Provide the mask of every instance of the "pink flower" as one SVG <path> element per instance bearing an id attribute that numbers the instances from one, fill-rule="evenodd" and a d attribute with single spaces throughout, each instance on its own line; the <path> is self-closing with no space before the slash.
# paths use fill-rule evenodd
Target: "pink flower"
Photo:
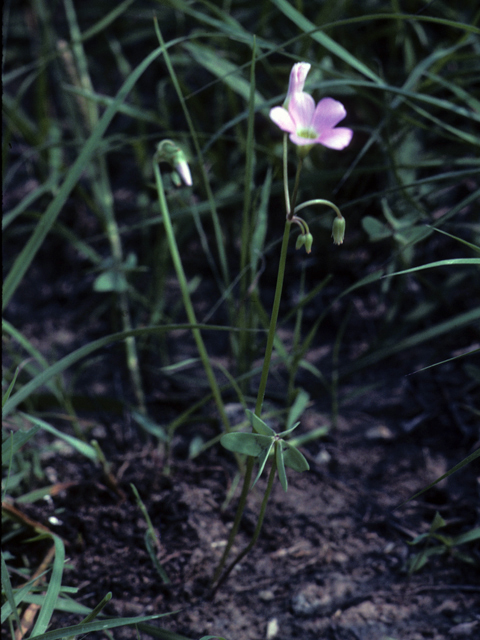
<path id="1" fill-rule="evenodd" d="M 342 150 L 350 143 L 353 133 L 351 129 L 335 126 L 346 117 L 346 110 L 340 102 L 328 97 L 322 99 L 316 106 L 313 98 L 305 92 L 292 90 L 288 104 L 288 109 L 281 107 L 276 107 L 270 110 L 270 117 L 280 129 L 290 134 L 290 139 L 294 144 L 305 147 L 320 144 L 331 149 Z M 289 83 L 292 85 L 293 69 Z"/>
<path id="2" fill-rule="evenodd" d="M 290 75 L 289 84 L 287 95 L 283 105 L 284 108 L 287 109 L 291 98 L 294 93 L 299 93 L 303 92 L 306 77 L 311 67 L 309 63 L 301 62 L 293 65 Z"/>
<path id="3" fill-rule="evenodd" d="M 190 170 L 187 161 L 185 160 L 183 152 L 181 152 L 181 157 L 179 153 L 175 166 L 176 170 L 183 180 L 184 183 L 188 186 L 192 186 L 192 179 Z"/>

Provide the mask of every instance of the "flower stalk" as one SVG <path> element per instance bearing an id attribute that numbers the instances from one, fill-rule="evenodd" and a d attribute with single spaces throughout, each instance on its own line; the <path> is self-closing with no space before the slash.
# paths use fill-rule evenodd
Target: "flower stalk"
<path id="1" fill-rule="evenodd" d="M 175 168 L 179 155 L 173 153 L 170 159 L 157 150 L 153 160 L 153 168 L 161 212 L 170 252 L 181 290 L 183 302 L 189 323 L 194 326 L 198 324 L 189 292 L 188 285 L 170 216 L 158 162 L 162 160 L 171 162 Z M 200 330 L 192 327 L 192 333 L 195 340 L 200 357 L 224 428 L 227 434 L 230 430 L 230 422 L 226 413 L 221 394 Z M 182 151 L 177 147 L 178 152 Z"/>
<path id="2" fill-rule="evenodd" d="M 345 231 L 345 221 L 338 207 L 327 200 L 315 199 L 296 206 L 303 160 L 316 143 L 332 149 L 343 149 L 350 143 L 353 133 L 350 129 L 335 126 L 346 116 L 346 111 L 341 103 L 331 98 L 323 98 L 316 107 L 312 97 L 302 90 L 311 64 L 301 62 L 292 67 L 287 95 L 282 107 L 273 107 L 269 116 L 286 134 L 283 141 L 283 175 L 286 216 L 278 269 L 274 300 L 271 315 L 263 364 L 252 425 L 253 434 L 232 433 L 222 437 L 222 444 L 232 451 L 248 455 L 243 485 L 233 525 L 220 561 L 213 578 L 212 597 L 236 565 L 253 548 L 260 534 L 268 501 L 277 469 L 283 488 L 288 490 L 284 464 L 288 457 L 288 465 L 298 471 L 308 470 L 308 464 L 299 451 L 284 453 L 283 446 L 289 447 L 288 443 L 282 444 L 281 436 L 287 436 L 289 431 L 278 435 L 261 420 L 261 415 L 271 362 L 285 274 L 288 247 L 291 225 L 296 224 L 300 229 L 301 233 L 297 240 L 296 248 L 303 246 L 310 253 L 313 241 L 307 222 L 296 214 L 305 207 L 315 205 L 326 205 L 332 208 L 336 215 L 333 225 L 332 234 L 336 244 L 342 244 Z M 250 542 L 225 569 L 226 561 L 234 542 L 241 520 L 250 488 L 255 460 L 259 460 L 260 469 L 255 484 L 262 472 L 273 446 L 275 450 L 275 460 L 272 464 L 255 531 Z M 292 196 L 290 199 L 288 181 L 288 148 L 287 133 L 292 142 L 297 145 L 298 161 Z M 275 444 L 266 449 L 264 442 L 270 442 L 273 433 Z"/>

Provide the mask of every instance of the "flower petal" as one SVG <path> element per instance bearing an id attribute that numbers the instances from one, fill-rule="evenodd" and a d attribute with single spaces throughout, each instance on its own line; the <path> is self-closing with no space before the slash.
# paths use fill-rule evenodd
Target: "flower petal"
<path id="1" fill-rule="evenodd" d="M 313 118 L 315 110 L 315 103 L 313 97 L 304 92 L 298 92 L 293 94 L 289 103 L 288 110 L 295 124 L 296 132 L 300 129 L 307 129 L 311 128 Z"/>
<path id="2" fill-rule="evenodd" d="M 327 97 L 321 100 L 316 107 L 315 110 L 312 121 L 315 130 L 320 134 L 326 130 L 331 129 L 343 119 L 344 119 L 347 113 L 342 103 L 331 98 Z"/>
<path id="3" fill-rule="evenodd" d="M 347 128 L 340 127 L 332 129 L 326 131 L 319 136 L 315 142 L 318 142 L 324 146 L 332 149 L 341 150 L 348 146 L 353 136 L 353 131 Z"/>
<path id="4" fill-rule="evenodd" d="M 313 145 L 318 143 L 320 141 L 317 139 L 315 139 L 303 137 L 298 135 L 295 132 L 290 134 L 290 139 L 295 145 L 300 146 L 308 146 L 312 147 Z"/>
<path id="5" fill-rule="evenodd" d="M 275 107 L 271 109 L 269 114 L 272 121 L 282 130 L 291 133 L 295 131 L 295 124 L 291 116 L 287 110 L 282 107 Z"/>
<path id="6" fill-rule="evenodd" d="M 184 183 L 188 186 L 192 186 L 192 179 L 190 169 L 188 164 L 185 159 L 180 159 L 178 163 L 174 166 L 176 170 L 183 180 Z"/>
<path id="7" fill-rule="evenodd" d="M 306 77 L 311 67 L 309 63 L 301 62 L 293 65 L 290 75 L 289 84 L 287 95 L 283 105 L 286 109 L 293 94 L 298 92 L 302 92 L 305 84 Z"/>

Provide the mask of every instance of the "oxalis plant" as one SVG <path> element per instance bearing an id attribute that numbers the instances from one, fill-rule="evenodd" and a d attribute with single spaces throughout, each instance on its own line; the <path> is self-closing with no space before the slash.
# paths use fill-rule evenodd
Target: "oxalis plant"
<path id="1" fill-rule="evenodd" d="M 263 404 L 270 366 L 283 286 L 288 246 L 292 225 L 296 225 L 300 231 L 296 241 L 296 250 L 304 246 L 307 253 L 311 252 L 313 237 L 305 220 L 297 215 L 304 208 L 316 205 L 329 206 L 335 213 L 332 234 L 335 245 L 342 244 L 345 232 L 345 220 L 337 206 L 326 199 L 315 199 L 296 205 L 303 161 L 314 146 L 319 144 L 330 149 L 341 150 L 349 145 L 353 134 L 352 129 L 336 126 L 347 115 L 342 103 L 326 96 L 316 106 L 312 96 L 304 91 L 304 84 L 311 65 L 303 61 L 294 65 L 291 71 L 288 91 L 283 105 L 270 109 L 270 119 L 285 133 L 283 143 L 283 179 L 286 216 L 273 305 L 269 327 L 262 371 L 254 411 L 247 410 L 251 433 L 232 431 L 224 414 L 224 407 L 199 329 L 193 329 L 194 337 L 218 408 L 226 431 L 220 443 L 230 451 L 247 457 L 242 488 L 234 521 L 224 551 L 212 580 L 212 595 L 226 579 L 236 564 L 244 558 L 254 546 L 260 534 L 268 502 L 277 473 L 284 492 L 288 489 L 286 467 L 301 472 L 309 469 L 308 462 L 300 451 L 289 442 L 289 437 L 299 423 L 280 433 L 276 433 L 261 417 Z M 197 324 L 171 222 L 159 166 L 159 162 L 167 162 L 173 167 L 177 182 L 181 178 L 186 185 L 192 186 L 192 179 L 184 151 L 172 140 L 164 140 L 158 145 L 153 164 L 160 205 L 170 250 L 179 281 L 189 322 L 193 325 Z M 263 473 L 267 463 L 271 466 L 254 534 L 248 545 L 227 565 L 227 561 L 237 534 L 249 492 Z M 288 137 L 296 147 L 297 167 L 292 195 L 290 195 L 288 180 Z M 252 484 L 254 466 L 257 461 L 259 467 L 256 477 Z"/>

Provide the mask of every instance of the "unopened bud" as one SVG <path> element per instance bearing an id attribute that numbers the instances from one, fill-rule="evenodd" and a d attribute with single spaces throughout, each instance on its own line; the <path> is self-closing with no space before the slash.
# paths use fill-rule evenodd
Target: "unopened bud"
<path id="1" fill-rule="evenodd" d="M 157 162 L 168 162 L 175 170 L 177 172 L 173 174 L 173 181 L 178 187 L 180 183 L 178 177 L 179 175 L 187 186 L 192 186 L 192 180 L 190 171 L 184 151 L 171 140 L 163 140 L 158 144 L 155 156 Z"/>
<path id="2" fill-rule="evenodd" d="M 306 238 L 305 234 L 302 233 L 297 238 L 296 245 L 295 247 L 297 251 L 299 249 L 305 244 Z"/>
<path id="3" fill-rule="evenodd" d="M 306 253 L 310 253 L 311 251 L 312 246 L 313 242 L 313 237 L 311 233 L 307 233 L 305 237 L 305 247 Z"/>
<path id="4" fill-rule="evenodd" d="M 187 162 L 182 151 L 180 152 L 184 158 L 180 158 L 174 166 L 177 172 L 182 178 L 184 183 L 188 186 L 192 186 L 192 179 L 188 163 Z"/>
<path id="5" fill-rule="evenodd" d="M 342 215 L 341 219 L 340 217 L 335 217 L 333 224 L 332 231 L 332 236 L 335 244 L 339 245 L 343 243 L 345 232 L 346 222 Z"/>

